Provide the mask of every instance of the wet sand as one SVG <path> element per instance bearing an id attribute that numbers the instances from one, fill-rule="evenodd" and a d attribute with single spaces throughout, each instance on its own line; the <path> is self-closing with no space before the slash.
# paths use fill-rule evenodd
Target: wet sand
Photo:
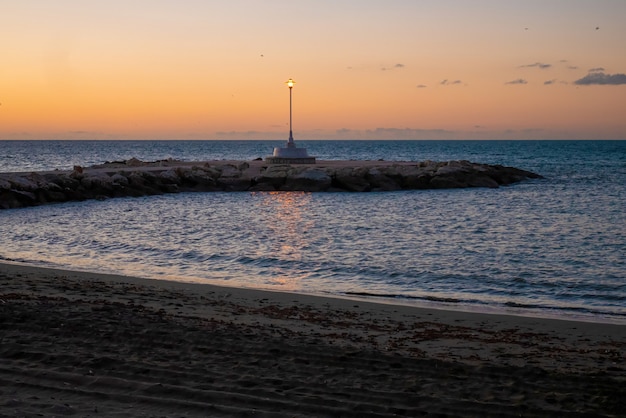
<path id="1" fill-rule="evenodd" d="M 626 416 L 626 326 L 620 325 L 446 311 L 295 294 L 231 288 L 40 268 L 0 263 L 0 417 L 60 416 L 103 417 L 199 417 L 214 416 L 309 417 L 468 416 L 485 417 Z"/>

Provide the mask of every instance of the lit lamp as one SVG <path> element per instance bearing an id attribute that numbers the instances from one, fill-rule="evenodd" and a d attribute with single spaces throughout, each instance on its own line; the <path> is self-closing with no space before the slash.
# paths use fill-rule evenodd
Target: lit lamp
<path id="1" fill-rule="evenodd" d="M 292 89 L 295 82 L 294 80 L 290 78 L 286 83 L 289 88 L 289 109 L 290 113 L 289 124 L 290 131 L 289 132 L 289 139 L 287 145 L 289 147 L 295 147 L 294 140 L 293 142 L 292 125 Z"/>
<path id="2" fill-rule="evenodd" d="M 309 157 L 306 148 L 297 148 L 293 139 L 292 124 L 292 90 L 295 83 L 293 79 L 290 78 L 286 83 L 289 88 L 289 138 L 285 148 L 278 147 L 274 148 L 273 155 L 265 158 L 266 162 L 273 164 L 315 164 L 315 157 Z"/>

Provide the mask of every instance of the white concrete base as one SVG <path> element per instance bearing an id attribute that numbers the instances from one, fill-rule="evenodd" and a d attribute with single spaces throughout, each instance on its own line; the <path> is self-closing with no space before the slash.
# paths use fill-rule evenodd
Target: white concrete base
<path id="1" fill-rule="evenodd" d="M 265 161 L 271 164 L 315 164 L 315 157 L 310 157 L 307 152 L 306 148 L 297 148 L 292 140 L 290 140 L 285 148 L 279 147 L 274 148 L 273 155 L 265 158 Z"/>
<path id="2" fill-rule="evenodd" d="M 293 158 L 275 157 L 271 156 L 265 158 L 265 161 L 270 164 L 316 164 L 316 157 L 297 158 Z"/>

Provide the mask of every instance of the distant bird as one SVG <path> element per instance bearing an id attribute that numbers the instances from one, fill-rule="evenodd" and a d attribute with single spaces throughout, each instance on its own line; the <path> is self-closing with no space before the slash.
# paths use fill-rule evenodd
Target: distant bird
<path id="1" fill-rule="evenodd" d="M 260 57 L 264 57 L 263 53 L 262 55 L 261 53 Z"/>
<path id="2" fill-rule="evenodd" d="M 594 30 L 598 30 L 601 28 L 598 26 L 594 28 L 596 29 Z"/>
<path id="3" fill-rule="evenodd" d="M 528 27 L 526 27 L 525 30 L 528 30 Z"/>

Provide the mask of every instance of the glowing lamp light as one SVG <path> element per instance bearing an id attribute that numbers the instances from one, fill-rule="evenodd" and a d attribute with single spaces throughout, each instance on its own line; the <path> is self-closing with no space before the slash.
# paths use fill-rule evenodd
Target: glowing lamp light
<path id="1" fill-rule="evenodd" d="M 295 81 L 290 77 L 285 83 L 289 88 L 289 138 L 285 147 L 275 147 L 272 157 L 267 157 L 266 160 L 271 164 L 315 164 L 315 157 L 310 157 L 305 148 L 297 148 L 293 139 L 292 120 L 292 92 Z"/>

